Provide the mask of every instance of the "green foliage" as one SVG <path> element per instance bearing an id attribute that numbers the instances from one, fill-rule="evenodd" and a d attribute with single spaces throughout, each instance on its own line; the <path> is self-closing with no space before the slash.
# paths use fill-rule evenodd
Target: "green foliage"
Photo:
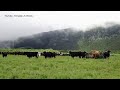
<path id="1" fill-rule="evenodd" d="M 37 59 L 38 58 L 32 58 L 30 59 L 25 56 L 20 56 L 8 55 L 8 57 L 7 58 L 3 58 L 0 54 L 0 79 L 119 79 L 120 77 L 120 54 L 112 54 L 112 56 L 108 59 L 81 59 L 76 57 L 74 59 L 68 56 L 58 56 L 55 58 L 48 58 L 46 59 L 42 56 Z"/>

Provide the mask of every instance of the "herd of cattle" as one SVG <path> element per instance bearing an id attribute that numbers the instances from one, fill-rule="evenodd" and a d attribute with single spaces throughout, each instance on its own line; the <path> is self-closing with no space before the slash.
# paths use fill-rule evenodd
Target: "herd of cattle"
<path id="1" fill-rule="evenodd" d="M 64 54 L 60 52 L 61 53 L 49 52 L 45 52 L 47 51 L 41 52 L 0 52 L 0 55 L 1 53 L 3 57 L 7 57 L 8 54 L 15 55 L 24 55 L 28 57 L 29 58 L 34 57 L 38 58 L 40 56 L 44 56 L 46 58 L 50 58 L 54 57 L 55 58 L 57 56 L 71 56 L 72 58 L 76 57 L 83 58 L 96 58 L 94 59 L 101 58 L 109 58 L 110 56 L 110 52 L 112 51 L 109 50 L 104 52 L 96 51 L 98 50 L 93 50 L 90 52 L 89 53 L 84 51 L 84 52 L 81 51 L 77 52 L 69 51 L 69 53 Z"/>

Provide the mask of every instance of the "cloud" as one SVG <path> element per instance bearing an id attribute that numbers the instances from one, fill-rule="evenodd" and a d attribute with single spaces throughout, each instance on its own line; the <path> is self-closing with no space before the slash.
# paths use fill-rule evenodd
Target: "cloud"
<path id="1" fill-rule="evenodd" d="M 43 32 L 46 32 L 52 30 L 67 28 L 71 27 L 76 28 L 82 30 L 87 30 L 87 28 L 92 27 L 96 25 L 104 25 L 104 23 L 109 22 L 115 22 L 120 23 L 120 11 L 85 11 L 0 11 L 0 40 L 16 39 L 17 37 L 29 35 L 35 34 Z M 32 17 L 16 17 L 20 15 L 23 15 L 21 16 L 28 15 L 32 15 Z M 8 16 L 7 18 L 5 15 L 9 15 Z M 10 15 L 12 15 L 12 17 L 9 16 Z"/>

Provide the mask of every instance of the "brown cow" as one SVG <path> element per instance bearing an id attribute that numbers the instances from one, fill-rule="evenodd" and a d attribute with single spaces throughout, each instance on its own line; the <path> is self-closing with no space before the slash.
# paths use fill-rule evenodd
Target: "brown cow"
<path id="1" fill-rule="evenodd" d="M 95 50 L 91 50 L 90 54 L 91 54 L 94 59 L 95 57 L 95 59 L 100 57 L 101 54 L 100 51 Z"/>

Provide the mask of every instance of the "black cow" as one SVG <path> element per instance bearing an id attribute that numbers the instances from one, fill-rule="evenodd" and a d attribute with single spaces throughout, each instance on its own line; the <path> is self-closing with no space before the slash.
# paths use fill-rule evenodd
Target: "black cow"
<path id="1" fill-rule="evenodd" d="M 2 52 L 2 56 L 4 57 L 7 57 L 7 52 Z"/>
<path id="2" fill-rule="evenodd" d="M 49 57 L 50 58 L 54 57 L 55 58 L 56 57 L 56 53 L 54 52 L 45 52 L 47 51 L 43 52 L 42 54 L 45 58 Z"/>
<path id="3" fill-rule="evenodd" d="M 81 57 L 84 58 L 86 57 L 87 52 L 83 51 L 85 52 L 81 52 Z"/>
<path id="4" fill-rule="evenodd" d="M 109 58 L 110 56 L 110 52 L 112 51 L 109 50 L 104 52 L 103 53 L 104 58 Z"/>
<path id="5" fill-rule="evenodd" d="M 38 52 L 24 52 L 25 55 L 27 55 L 27 57 L 32 58 L 30 57 L 34 57 L 38 58 Z"/>
<path id="6" fill-rule="evenodd" d="M 77 57 L 81 58 L 85 58 L 86 56 L 86 52 L 85 51 L 83 52 L 79 51 L 81 52 L 71 52 L 70 50 L 69 54 L 72 58 Z"/>
<path id="7" fill-rule="evenodd" d="M 72 58 L 76 57 L 80 57 L 78 58 L 82 57 L 80 55 L 81 52 L 71 52 L 70 50 L 69 54 Z"/>

